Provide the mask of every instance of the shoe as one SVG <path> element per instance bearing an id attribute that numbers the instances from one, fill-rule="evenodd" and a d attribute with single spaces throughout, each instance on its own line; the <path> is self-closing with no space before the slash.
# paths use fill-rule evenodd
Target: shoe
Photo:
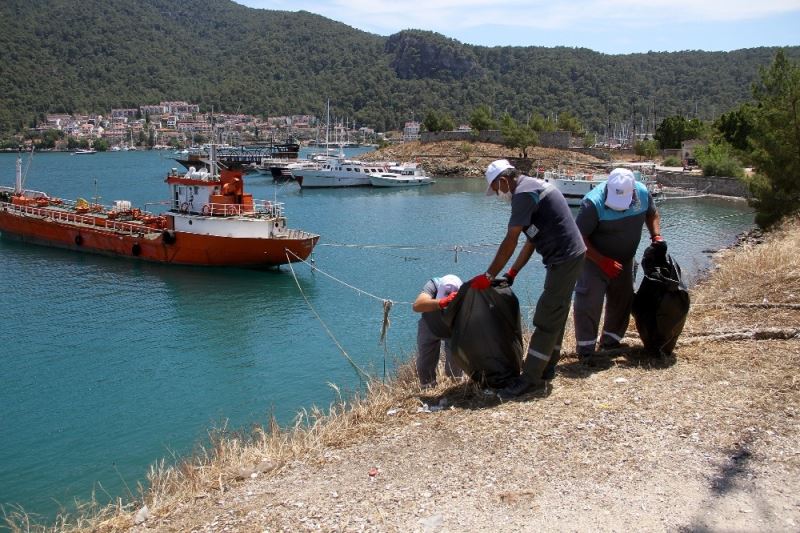
<path id="1" fill-rule="evenodd" d="M 601 343 L 600 348 L 601 351 L 607 351 L 625 349 L 629 348 L 629 344 L 616 341 L 605 342 Z"/>
<path id="2" fill-rule="evenodd" d="M 612 364 L 610 358 L 605 355 L 596 353 L 590 354 L 579 354 L 579 363 L 590 368 L 609 368 Z"/>
<path id="3" fill-rule="evenodd" d="M 547 382 L 532 383 L 523 375 L 519 375 L 511 380 L 508 385 L 496 393 L 497 397 L 502 401 L 507 401 L 512 400 L 526 394 L 537 392 L 544 392 L 547 388 Z"/>

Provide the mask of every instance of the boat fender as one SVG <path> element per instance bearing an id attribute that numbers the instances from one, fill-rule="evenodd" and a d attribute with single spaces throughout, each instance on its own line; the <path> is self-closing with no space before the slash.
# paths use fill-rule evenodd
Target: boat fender
<path id="1" fill-rule="evenodd" d="M 141 248 L 140 244 L 136 243 L 134 244 L 133 244 L 131 252 L 133 256 L 139 256 L 141 252 Z"/>
<path id="2" fill-rule="evenodd" d="M 76 235 L 76 238 L 75 236 L 74 241 L 76 245 L 81 246 L 83 243 L 83 239 L 81 235 Z"/>
<path id="3" fill-rule="evenodd" d="M 165 244 L 173 244 L 176 240 L 175 233 L 169 230 L 165 229 L 162 233 L 162 239 Z"/>

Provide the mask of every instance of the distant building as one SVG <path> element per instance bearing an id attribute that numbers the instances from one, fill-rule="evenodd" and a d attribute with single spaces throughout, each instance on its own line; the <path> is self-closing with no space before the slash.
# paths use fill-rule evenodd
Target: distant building
<path id="1" fill-rule="evenodd" d="M 420 137 L 420 123 L 415 121 L 409 121 L 405 123 L 403 131 L 403 142 L 417 141 Z"/>
<path id="2" fill-rule="evenodd" d="M 111 117 L 112 121 L 120 119 L 127 121 L 127 119 L 134 119 L 139 111 L 140 110 L 127 108 L 128 109 L 111 109 Z"/>

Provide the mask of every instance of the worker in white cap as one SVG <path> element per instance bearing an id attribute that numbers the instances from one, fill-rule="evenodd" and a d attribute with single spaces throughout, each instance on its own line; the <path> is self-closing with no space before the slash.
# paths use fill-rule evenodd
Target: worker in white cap
<path id="1" fill-rule="evenodd" d="M 442 344 L 445 352 L 445 374 L 451 377 L 458 377 L 462 376 L 462 370 L 453 363 L 449 340 L 451 332 L 442 319 L 442 313 L 457 295 L 463 281 L 457 276 L 450 274 L 440 277 L 434 277 L 427 281 L 412 306 L 413 311 L 423 313 L 418 323 L 416 368 L 422 388 L 436 387 L 436 373 L 440 357 Z"/>
<path id="2" fill-rule="evenodd" d="M 535 251 L 539 252 L 546 270 L 543 291 L 537 302 L 533 320 L 534 327 L 522 373 L 496 393 L 501 400 L 509 400 L 531 392 L 547 392 L 547 385 L 555 374 L 555 366 L 560 356 L 562 338 L 576 281 L 582 269 L 586 249 L 566 200 L 558 189 L 543 180 L 522 174 L 505 159 L 491 162 L 485 173 L 488 196 L 496 195 L 511 204 L 511 214 L 506 234 L 486 272 L 469 281 L 472 290 L 485 290 L 513 256 L 521 234 L 525 235 L 525 243 L 510 268 L 503 276 L 510 285 Z"/>
<path id="3" fill-rule="evenodd" d="M 641 239 L 643 224 L 647 226 L 653 245 L 666 251 L 666 243 L 660 234 L 660 216 L 645 184 L 636 180 L 633 172 L 624 168 L 616 168 L 609 175 L 607 182 L 596 187 L 584 196 L 576 221 L 587 248 L 587 262 L 576 286 L 573 311 L 578 355 L 581 360 L 591 366 L 601 366 L 609 363 L 608 358 L 602 355 L 595 356 L 599 326 L 605 299 L 605 311 L 603 326 L 599 341 L 602 350 L 619 348 L 628 326 L 633 298 L 633 262 Z"/>

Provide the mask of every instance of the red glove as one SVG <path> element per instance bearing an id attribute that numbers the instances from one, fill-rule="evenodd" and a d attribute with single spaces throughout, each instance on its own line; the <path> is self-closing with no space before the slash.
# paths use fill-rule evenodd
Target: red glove
<path id="1" fill-rule="evenodd" d="M 511 268 L 502 276 L 506 279 L 508 286 L 512 286 L 516 277 L 518 273 L 518 271 L 513 268 Z"/>
<path id="2" fill-rule="evenodd" d="M 621 273 L 623 268 L 622 264 L 608 257 L 603 257 L 597 264 L 608 278 L 613 279 L 617 278 Z"/>
<path id="3" fill-rule="evenodd" d="M 455 299 L 457 295 L 457 291 L 454 291 L 445 297 L 441 298 L 437 302 L 440 309 L 443 310 Z"/>
<path id="4" fill-rule="evenodd" d="M 475 290 L 481 291 L 487 289 L 491 286 L 491 281 L 488 276 L 484 273 L 474 277 L 469 282 L 470 286 Z"/>

